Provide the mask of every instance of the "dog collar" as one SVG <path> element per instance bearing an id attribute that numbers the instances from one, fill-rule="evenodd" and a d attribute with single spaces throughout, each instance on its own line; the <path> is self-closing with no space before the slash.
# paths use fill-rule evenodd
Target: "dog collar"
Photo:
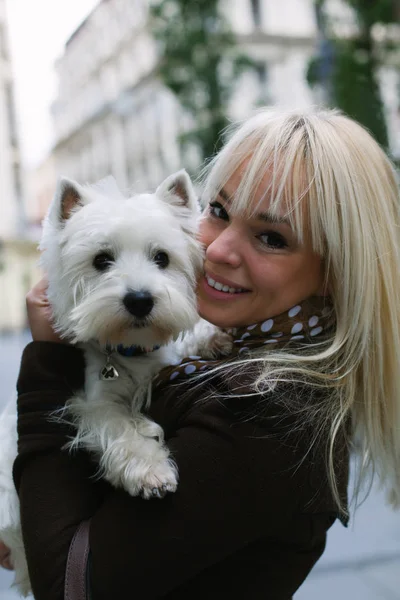
<path id="1" fill-rule="evenodd" d="M 128 347 L 126 347 L 120 344 L 116 347 L 116 351 L 121 355 L 125 357 L 130 357 L 141 356 L 152 352 L 160 348 L 159 344 L 151 348 L 144 348 L 140 346 L 136 345 L 132 345 Z"/>
<path id="2" fill-rule="evenodd" d="M 115 348 L 108 343 L 107 343 L 105 348 L 107 356 L 110 356 L 115 350 L 119 354 L 125 357 L 132 357 L 141 356 L 152 352 L 159 349 L 161 345 L 156 345 L 152 347 L 144 347 L 137 345 L 132 345 L 127 347 L 122 344 L 118 344 Z"/>
<path id="3" fill-rule="evenodd" d="M 146 348 L 136 345 L 126 347 L 121 344 L 117 345 L 114 349 L 108 342 L 105 349 L 106 357 L 106 361 L 104 366 L 101 370 L 99 376 L 104 381 L 115 381 L 120 376 L 116 368 L 112 363 L 110 358 L 113 353 L 116 352 L 122 356 L 127 357 L 134 357 L 143 356 L 160 348 L 159 344 L 151 348 Z"/>

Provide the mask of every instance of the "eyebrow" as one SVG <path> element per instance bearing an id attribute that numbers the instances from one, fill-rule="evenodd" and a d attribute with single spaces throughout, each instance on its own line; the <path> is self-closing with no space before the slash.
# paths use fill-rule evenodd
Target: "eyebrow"
<path id="1" fill-rule="evenodd" d="M 271 213 L 267 211 L 268 212 L 256 213 L 253 218 L 267 223 L 278 224 L 284 224 L 291 227 L 290 220 L 286 217 L 282 217 Z M 229 195 L 224 188 L 221 188 L 218 193 L 226 203 L 230 204 L 232 202 L 232 198 Z"/>

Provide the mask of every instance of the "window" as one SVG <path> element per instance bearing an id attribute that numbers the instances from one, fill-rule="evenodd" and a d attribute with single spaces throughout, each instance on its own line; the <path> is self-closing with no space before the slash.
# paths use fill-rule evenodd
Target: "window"
<path id="1" fill-rule="evenodd" d="M 252 18 L 253 18 L 254 26 L 258 29 L 261 25 L 261 7 L 260 0 L 250 0 L 251 4 Z"/>
<path id="2" fill-rule="evenodd" d="M 21 172 L 19 164 L 14 164 L 13 167 L 13 172 L 14 186 L 16 197 L 18 202 L 21 202 L 22 198 L 22 189 L 21 176 Z"/>
<path id="3" fill-rule="evenodd" d="M 259 61 L 255 67 L 258 81 L 259 91 L 259 100 L 258 100 L 260 104 L 268 104 L 270 100 L 269 92 L 268 87 L 268 64 L 264 61 Z"/>
<path id="4" fill-rule="evenodd" d="M 267 70 L 267 66 L 265 62 L 258 62 L 255 66 L 260 85 L 261 86 L 265 86 L 267 82 L 267 74 L 268 76 Z"/>
<path id="5" fill-rule="evenodd" d="M 6 60 L 8 60 L 9 56 L 7 39 L 6 38 L 6 33 L 5 28 L 0 22 L 0 57 Z"/>
<path id="6" fill-rule="evenodd" d="M 16 127 L 15 113 L 14 108 L 14 102 L 13 91 L 10 84 L 5 84 L 5 90 L 6 106 L 8 121 L 8 127 L 10 134 L 10 138 L 9 142 L 12 147 L 17 147 L 18 143 Z"/>

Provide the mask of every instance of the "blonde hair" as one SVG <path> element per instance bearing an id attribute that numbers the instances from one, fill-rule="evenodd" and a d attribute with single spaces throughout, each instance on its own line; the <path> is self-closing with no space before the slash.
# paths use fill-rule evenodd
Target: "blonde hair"
<path id="1" fill-rule="evenodd" d="M 330 389 L 329 400 L 317 409 L 321 432 L 328 423 L 329 431 L 327 470 L 330 484 L 337 504 L 342 507 L 335 472 L 336 443 L 350 418 L 360 454 L 356 479 L 357 492 L 372 473 L 391 490 L 390 498 L 393 505 L 400 504 L 400 258 L 399 251 L 400 199 L 395 170 L 384 152 L 363 127 L 336 111 L 318 110 L 287 112 L 263 109 L 242 124 L 207 169 L 204 187 L 204 199 L 212 198 L 239 168 L 243 174 L 229 210 L 249 211 L 249 202 L 268 171 L 271 175 L 264 195 L 270 197 L 270 211 L 286 215 L 299 239 L 308 231 L 315 251 L 323 257 L 328 285 L 336 316 L 336 329 L 328 344 L 313 346 L 311 350 L 267 351 L 262 359 L 262 372 L 256 384 L 262 386 L 272 381 L 305 380 Z M 316 418 L 315 407 L 304 408 L 304 418 Z"/>

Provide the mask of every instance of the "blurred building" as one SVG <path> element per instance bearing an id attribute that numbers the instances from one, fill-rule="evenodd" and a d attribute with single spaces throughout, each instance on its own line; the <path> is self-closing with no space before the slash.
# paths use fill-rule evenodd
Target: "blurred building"
<path id="1" fill-rule="evenodd" d="M 221 0 L 221 4 L 244 53 L 250 56 L 258 66 L 255 72 L 251 71 L 244 75 L 231 102 L 231 115 L 233 119 L 246 117 L 255 106 L 269 104 L 278 105 L 284 108 L 303 108 L 311 104 L 316 100 L 306 81 L 305 74 L 309 60 L 314 53 L 317 33 L 313 0 L 268 0 L 236 0 L 234 11 L 230 0 Z"/>
<path id="2" fill-rule="evenodd" d="M 181 115 L 176 101 L 154 76 L 157 59 L 155 43 L 147 27 L 148 11 L 147 0 L 102 0 L 66 43 L 64 54 L 56 65 L 59 81 L 58 97 L 52 108 L 56 138 L 54 156 L 59 173 L 67 175 L 80 181 L 94 181 L 110 173 L 114 175 L 122 189 L 135 182 L 138 188 L 152 186 L 159 182 L 164 173 L 170 173 L 181 164 L 176 136 L 179 130 Z"/>
<path id="3" fill-rule="evenodd" d="M 157 48 L 149 27 L 148 12 L 149 0 L 101 0 L 67 42 L 64 53 L 56 65 L 59 83 L 57 98 L 52 108 L 55 136 L 53 155 L 57 172 L 82 181 L 94 181 L 112 172 L 123 189 L 134 185 L 136 190 L 154 187 L 166 175 L 183 166 L 196 170 L 200 161 L 195 149 L 182 157 L 177 139 L 192 125 L 172 93 L 164 87 L 156 76 Z M 230 102 L 230 116 L 233 120 L 245 117 L 258 104 L 275 104 L 288 108 L 301 107 L 322 101 L 321 90 L 311 90 L 307 84 L 305 74 L 310 59 L 321 40 L 314 0 L 224 0 L 220 0 L 221 7 L 230 21 L 241 49 L 256 61 L 258 68 L 243 75 Z M 397 104 L 386 107 L 393 141 L 400 139 Z M 348 14 L 340 0 L 329 0 L 343 28 L 348 26 Z M 386 76 L 384 80 L 384 97 L 389 100 L 393 95 L 393 78 Z"/>
<path id="4" fill-rule="evenodd" d="M 31 234 L 38 239 L 41 233 L 41 225 L 55 192 L 57 181 L 57 175 L 54 154 L 50 153 L 34 170 L 30 170 L 27 174 L 26 188 L 29 199 L 26 209 L 26 216 Z"/>
<path id="5" fill-rule="evenodd" d="M 25 308 L 24 297 L 33 280 L 37 277 L 36 265 L 37 259 L 36 242 L 29 237 L 24 209 L 24 188 L 21 173 L 16 120 L 14 109 L 14 101 L 13 84 L 6 13 L 5 0 L 0 0 L 0 331 L 16 329 L 25 327 Z"/>
<path id="6" fill-rule="evenodd" d="M 52 108 L 55 131 L 54 157 L 58 171 L 80 181 L 94 181 L 110 173 L 114 175 L 122 188 L 133 185 L 137 190 L 154 187 L 166 175 L 184 166 L 197 168 L 199 162 L 195 149 L 181 157 L 177 137 L 191 125 L 177 101 L 156 77 L 157 49 L 148 24 L 148 0 L 101 0 L 92 12 L 67 41 L 64 53 L 56 65 L 59 81 L 58 96 Z M 314 100 L 304 77 L 304 71 L 315 44 L 316 30 L 312 0 L 261 1 L 235 0 L 235 11 L 230 0 L 220 0 L 244 51 L 259 63 L 256 72 L 246 74 L 231 102 L 231 118 L 245 117 L 256 104 L 275 103 L 290 107 L 307 105 Z"/>

